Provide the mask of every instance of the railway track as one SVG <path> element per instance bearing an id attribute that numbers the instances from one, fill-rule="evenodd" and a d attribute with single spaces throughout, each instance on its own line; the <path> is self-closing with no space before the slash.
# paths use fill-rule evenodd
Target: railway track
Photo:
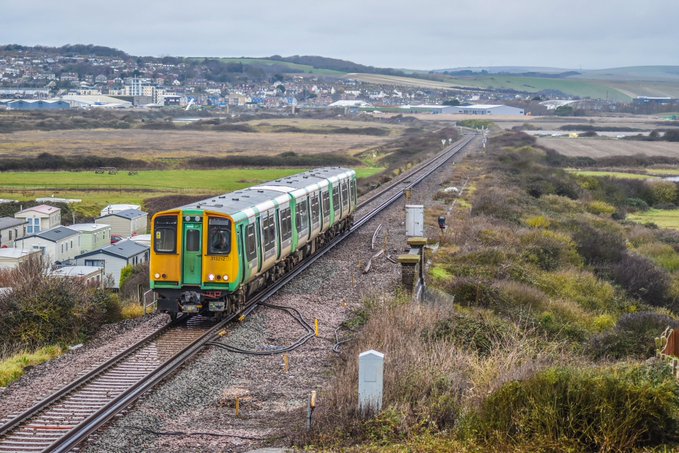
<path id="1" fill-rule="evenodd" d="M 174 372 L 217 336 L 218 332 L 240 314 L 239 312 L 217 323 L 199 316 L 188 319 L 182 317 L 160 329 L 67 386 L 56 392 L 26 411 L 13 417 L 0 427 L 0 453 L 19 452 L 59 452 L 68 451 L 155 385 Z M 361 199 L 356 211 L 363 211 L 373 203 L 377 204 L 357 220 L 349 232 L 327 245 L 269 288 L 256 294 L 241 313 L 246 317 L 260 303 L 265 301 L 359 228 L 403 196 L 404 189 L 414 187 L 447 162 L 474 140 L 474 136 L 466 136 L 433 158 L 417 166 L 406 174 Z"/>

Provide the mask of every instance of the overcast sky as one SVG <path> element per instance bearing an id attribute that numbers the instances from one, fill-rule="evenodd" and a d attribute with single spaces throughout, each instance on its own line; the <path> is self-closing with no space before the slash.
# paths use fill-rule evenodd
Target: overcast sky
<path id="1" fill-rule="evenodd" d="M 57 45 L 81 43 L 111 46 L 135 55 L 222 56 L 319 55 L 344 59 L 375 66 L 426 69 L 472 66 L 546 66 L 579 69 L 642 65 L 678 65 L 679 19 L 679 0 L 305 0 L 183 0 L 119 0 L 103 2 L 99 0 L 0 0 L 0 44 Z"/>

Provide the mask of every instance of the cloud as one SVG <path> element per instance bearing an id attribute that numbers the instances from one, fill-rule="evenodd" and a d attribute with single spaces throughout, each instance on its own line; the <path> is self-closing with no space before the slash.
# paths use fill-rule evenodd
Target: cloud
<path id="1" fill-rule="evenodd" d="M 197 0 L 183 3 L 153 0 L 122 0 L 110 2 L 76 0 L 61 2 L 4 0 L 0 22 L 0 43 L 59 45 L 70 43 L 88 43 L 112 46 L 136 55 L 249 56 L 312 54 L 348 59 L 371 65 L 425 69 L 457 66 L 524 65 L 597 68 L 611 66 L 655 64 L 679 64 L 674 45 L 679 39 L 679 28 L 673 23 L 679 15 L 679 3 L 674 0 L 619 1 L 605 0 L 516 0 L 512 2 L 497 0 L 352 0 L 334 1 L 284 0 L 221 1 Z"/>

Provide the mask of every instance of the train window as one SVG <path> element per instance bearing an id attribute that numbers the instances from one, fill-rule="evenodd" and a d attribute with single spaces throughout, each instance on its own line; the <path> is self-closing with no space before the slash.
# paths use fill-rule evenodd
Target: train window
<path id="1" fill-rule="evenodd" d="M 341 210 L 340 201 L 339 191 L 340 191 L 339 187 L 339 183 L 337 183 L 333 188 L 333 205 L 335 213 L 335 218 L 339 218 Z"/>
<path id="2" fill-rule="evenodd" d="M 230 253 L 231 245 L 231 223 L 229 219 L 221 218 L 211 218 L 208 219 L 209 230 L 209 234 L 208 238 L 209 244 L 208 254 L 215 255 L 225 255 Z"/>
<path id="3" fill-rule="evenodd" d="M 177 237 L 177 216 L 160 216 L 155 219 L 154 237 L 153 241 L 154 245 L 154 249 L 156 253 L 176 253 Z"/>
<path id="4" fill-rule="evenodd" d="M 281 233 L 281 237 L 283 241 L 290 239 L 292 227 L 291 222 L 291 211 L 290 207 L 286 207 L 280 211 Z"/>
<path id="5" fill-rule="evenodd" d="M 344 181 L 341 186 L 341 188 L 342 204 L 343 208 L 348 208 L 349 202 L 348 190 L 348 186 L 346 181 Z"/>
<path id="6" fill-rule="evenodd" d="M 320 207 L 318 193 L 313 193 L 311 197 L 311 217 L 312 223 L 314 227 L 319 224 L 320 216 Z"/>
<path id="7" fill-rule="evenodd" d="M 200 230 L 194 229 L 190 229 L 186 231 L 186 250 L 191 252 L 195 252 L 200 251 Z"/>
<path id="8" fill-rule="evenodd" d="M 263 230 L 264 246 L 264 251 L 269 251 L 273 249 L 275 245 L 275 218 L 273 214 L 269 214 L 267 217 L 263 218 L 262 225 Z"/>
<path id="9" fill-rule="evenodd" d="M 307 231 L 309 223 L 308 200 L 303 200 L 305 201 L 300 201 L 297 205 L 297 211 L 296 215 L 297 225 L 297 232 L 300 233 Z"/>
<path id="10" fill-rule="evenodd" d="M 356 204 L 357 202 L 357 193 L 356 180 L 354 179 L 355 180 L 351 180 L 351 191 L 353 203 Z"/>
<path id="11" fill-rule="evenodd" d="M 246 228 L 246 257 L 248 262 L 252 261 L 252 260 L 256 259 L 257 253 L 256 235 L 255 228 L 255 224 L 249 224 Z"/>
<path id="12" fill-rule="evenodd" d="M 327 219 L 329 217 L 330 209 L 330 198 L 329 193 L 330 192 L 326 191 L 322 193 L 322 205 L 323 217 Z"/>

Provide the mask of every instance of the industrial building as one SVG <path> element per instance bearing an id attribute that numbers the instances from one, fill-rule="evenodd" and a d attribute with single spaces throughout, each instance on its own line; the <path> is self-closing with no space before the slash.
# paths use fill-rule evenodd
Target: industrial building
<path id="1" fill-rule="evenodd" d="M 4 102 L 3 105 L 9 110 L 58 110 L 69 109 L 70 107 L 69 103 L 61 100 L 35 100 L 17 99 Z"/>

